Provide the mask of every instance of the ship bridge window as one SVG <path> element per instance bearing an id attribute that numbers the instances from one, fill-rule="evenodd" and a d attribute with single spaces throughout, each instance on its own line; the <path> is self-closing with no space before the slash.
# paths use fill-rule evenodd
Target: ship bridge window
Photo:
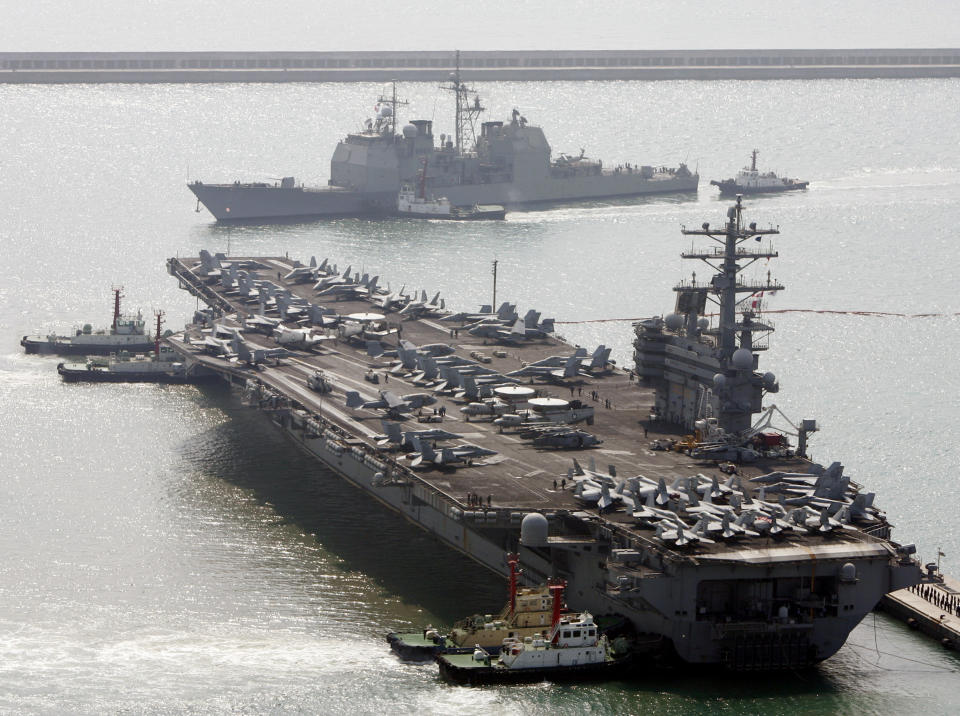
<path id="1" fill-rule="evenodd" d="M 562 635 L 564 639 L 565 638 L 571 638 L 571 634 L 570 630 L 564 630 Z"/>
<path id="2" fill-rule="evenodd" d="M 596 635 L 596 630 L 592 628 L 588 630 L 587 635 L 592 637 Z"/>

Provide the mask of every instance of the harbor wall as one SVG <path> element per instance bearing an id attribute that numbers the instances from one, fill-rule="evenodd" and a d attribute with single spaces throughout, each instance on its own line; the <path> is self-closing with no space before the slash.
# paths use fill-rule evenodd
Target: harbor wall
<path id="1" fill-rule="evenodd" d="M 466 75 L 472 81 L 664 80 L 879 78 L 960 77 L 960 48 L 906 48 L 902 49 L 762 49 L 705 50 L 461 51 L 460 64 Z M 426 81 L 445 81 L 454 67 L 455 53 L 444 51 L 343 52 L 0 52 L 0 83 L 161 83 Z"/>

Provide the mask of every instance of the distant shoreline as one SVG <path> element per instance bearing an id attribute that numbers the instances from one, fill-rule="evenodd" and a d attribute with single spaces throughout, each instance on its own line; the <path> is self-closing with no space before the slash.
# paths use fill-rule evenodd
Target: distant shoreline
<path id="1" fill-rule="evenodd" d="M 466 79 L 477 81 L 666 80 L 854 79 L 960 77 L 960 48 L 897 49 L 717 50 L 478 51 L 461 51 L 461 68 Z M 447 79 L 454 66 L 454 53 L 448 51 L 342 52 L 0 52 L 0 84 L 104 83 L 381 82 L 390 80 L 435 82 Z"/>

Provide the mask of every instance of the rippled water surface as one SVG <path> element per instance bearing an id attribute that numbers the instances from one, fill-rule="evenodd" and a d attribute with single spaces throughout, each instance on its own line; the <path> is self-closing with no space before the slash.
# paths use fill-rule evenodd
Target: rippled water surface
<path id="1" fill-rule="evenodd" d="M 440 291 L 458 309 L 489 301 L 491 259 L 500 260 L 499 296 L 556 316 L 570 341 L 613 345 L 618 361 L 629 361 L 631 331 L 629 319 L 670 311 L 673 283 L 695 268 L 680 261 L 680 226 L 723 221 L 726 205 L 705 182 L 731 175 L 757 146 L 762 167 L 813 180 L 808 193 L 748 201 L 749 220 L 780 225 L 780 259 L 755 269 L 778 277 L 789 290 L 769 300 L 768 309 L 823 311 L 770 314 L 778 327 L 762 365 L 782 382 L 775 402 L 793 419 L 818 418 L 812 451 L 818 461 L 840 460 L 889 513 L 901 541 L 915 542 L 926 559 L 943 546 L 945 568 L 955 574 L 960 542 L 956 520 L 960 321 L 957 225 L 960 206 L 960 81 L 896 81 L 481 84 L 492 118 L 506 117 L 514 106 L 545 129 L 555 151 L 585 152 L 607 163 L 699 164 L 704 183 L 698 195 L 597 203 L 508 215 L 507 221 L 454 225 L 437 222 L 344 220 L 277 226 L 219 227 L 195 207 L 184 181 L 296 176 L 310 183 L 325 183 L 331 151 L 344 132 L 361 126 L 380 88 L 372 85 L 0 87 L 0 238 L 6 270 L 0 286 L 0 452 L 3 464 L 0 579 L 0 712 L 478 713 L 507 708 L 529 713 L 949 713 L 960 679 L 957 658 L 882 616 L 869 616 L 838 655 L 811 673 L 764 679 L 678 673 L 604 685 L 465 690 L 441 684 L 433 667 L 404 665 L 390 655 L 381 636 L 397 626 L 443 622 L 501 606 L 504 586 L 307 459 L 225 390 L 183 387 L 61 385 L 52 359 L 24 356 L 17 343 L 23 333 L 109 320 L 111 284 L 124 284 L 129 308 L 164 309 L 173 328 L 190 316 L 196 304 L 164 272 L 164 259 L 212 248 L 247 254 L 315 255 L 380 273 L 394 284 Z M 430 85 L 403 86 L 411 117 L 433 117 L 440 131 L 450 132 L 449 101 Z"/>

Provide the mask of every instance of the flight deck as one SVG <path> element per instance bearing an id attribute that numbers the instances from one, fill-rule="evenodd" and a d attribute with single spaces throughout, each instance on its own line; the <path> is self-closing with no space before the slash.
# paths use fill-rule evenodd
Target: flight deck
<path id="1" fill-rule="evenodd" d="M 433 393 L 413 371 L 399 369 L 396 357 L 373 357 L 366 351 L 366 341 L 342 337 L 333 329 L 308 349 L 290 347 L 290 355 L 251 365 L 232 355 L 211 355 L 203 344 L 204 330 L 196 325 L 169 339 L 170 346 L 190 360 L 254 390 L 303 432 L 315 426 L 333 430 L 349 445 L 374 455 L 391 470 L 392 479 L 401 474 L 426 487 L 463 512 L 493 521 L 497 512 L 533 511 L 577 514 L 632 533 L 647 542 L 654 532 L 635 528 L 631 510 L 589 508 L 575 496 L 572 474 L 575 464 L 617 480 L 638 475 L 664 480 L 669 487 L 677 478 L 704 475 L 725 483 L 730 477 L 718 470 L 718 460 L 695 460 L 681 450 L 653 450 L 652 444 L 668 445 L 684 438 L 680 430 L 653 415 L 655 394 L 629 371 L 608 361 L 601 369 L 564 378 L 552 375 L 515 378 L 516 385 L 534 389 L 535 395 L 593 408 L 592 424 L 571 426 L 597 437 L 602 443 L 588 448 L 536 447 L 522 436 L 525 427 L 498 426 L 493 415 L 465 415 L 460 410 L 471 401 L 450 395 L 450 389 Z M 323 304 L 344 322 L 372 316 L 383 318 L 379 336 L 370 331 L 364 336 L 379 338 L 383 345 L 396 347 L 401 340 L 420 346 L 447 344 L 455 355 L 502 376 L 553 356 L 566 357 L 578 348 L 553 335 L 506 343 L 467 334 L 463 322 L 444 322 L 444 311 L 431 318 L 410 318 L 397 312 L 373 315 L 370 296 L 328 299 Z M 447 465 L 422 464 L 414 469 L 408 456 L 415 450 L 383 444 L 385 409 L 346 407 L 346 392 L 356 391 L 365 402 L 379 399 L 381 391 L 402 395 L 432 393 L 437 402 L 389 417 L 404 432 L 440 428 L 460 436 L 443 444 L 477 446 L 495 453 Z M 272 336 L 243 329 L 244 320 L 257 313 L 259 303 L 190 268 L 202 266 L 200 259 L 170 259 L 169 269 L 184 287 L 218 309 L 220 332 L 238 328 L 251 349 L 275 350 L 277 343 Z M 268 281 L 306 302 L 317 301 L 312 282 L 287 281 L 283 278 L 302 265 L 287 258 L 230 257 L 258 282 Z M 778 470 L 790 473 L 804 472 L 809 462 L 792 456 L 778 459 L 769 457 L 736 468 L 745 489 L 750 489 L 749 479 Z M 320 370 L 332 390 L 322 394 L 308 387 L 307 380 Z M 834 542 L 862 541 L 867 535 L 834 531 L 827 538 Z M 727 545 L 700 544 L 697 552 L 724 550 Z"/>

